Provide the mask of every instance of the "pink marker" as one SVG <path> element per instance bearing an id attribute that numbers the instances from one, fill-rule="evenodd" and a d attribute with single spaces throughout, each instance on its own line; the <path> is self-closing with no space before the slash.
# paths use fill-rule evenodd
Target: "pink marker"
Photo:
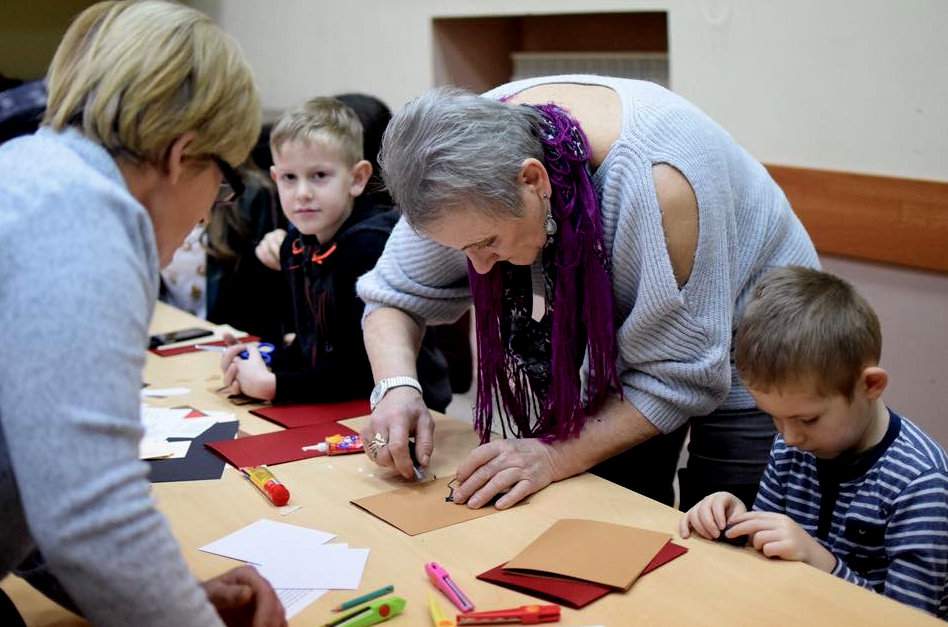
<path id="1" fill-rule="evenodd" d="M 457 608 L 463 612 L 470 612 L 476 608 L 467 597 L 453 581 L 448 573 L 445 569 L 435 562 L 430 562 L 425 565 L 425 570 L 430 580 Z"/>

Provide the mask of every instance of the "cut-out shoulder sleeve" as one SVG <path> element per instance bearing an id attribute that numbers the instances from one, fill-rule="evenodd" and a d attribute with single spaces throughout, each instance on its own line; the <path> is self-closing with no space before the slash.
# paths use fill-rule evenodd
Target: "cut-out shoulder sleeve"
<path id="1" fill-rule="evenodd" d="M 663 163 L 652 166 L 652 172 L 657 196 L 662 216 L 662 222 L 666 240 L 666 245 L 678 287 L 684 286 L 690 277 L 697 247 L 699 225 L 697 200 L 693 190 L 685 177 L 672 166 Z"/>
<path id="2" fill-rule="evenodd" d="M 609 177 L 615 193 L 603 193 L 603 213 L 615 216 L 616 226 L 613 255 L 614 288 L 618 301 L 617 335 L 620 374 L 626 399 L 660 430 L 667 433 L 694 417 L 708 414 L 724 402 L 731 385 L 730 345 L 734 306 L 732 283 L 733 208 L 726 178 L 705 175 L 705 169 L 693 169 L 694 163 L 675 154 L 659 155 L 655 162 L 619 147 L 611 160 Z M 709 162 L 717 158 L 712 148 L 705 148 L 701 158 Z"/>

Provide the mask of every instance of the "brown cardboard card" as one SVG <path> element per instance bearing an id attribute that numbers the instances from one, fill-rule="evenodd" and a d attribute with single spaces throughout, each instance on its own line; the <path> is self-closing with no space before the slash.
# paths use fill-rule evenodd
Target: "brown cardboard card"
<path id="1" fill-rule="evenodd" d="M 414 484 L 391 491 L 351 501 L 354 504 L 411 536 L 493 514 L 499 511 L 489 504 L 477 509 L 472 509 L 464 505 L 445 501 L 451 492 L 448 485 L 454 478 L 443 478 L 427 482 Z"/>
<path id="2" fill-rule="evenodd" d="M 632 527 L 596 521 L 579 519 L 562 519 L 555 523 L 519 554 L 506 564 L 505 570 L 523 570 L 560 575 L 607 585 L 622 590 L 628 590 L 653 558 L 671 538 L 671 535 Z"/>

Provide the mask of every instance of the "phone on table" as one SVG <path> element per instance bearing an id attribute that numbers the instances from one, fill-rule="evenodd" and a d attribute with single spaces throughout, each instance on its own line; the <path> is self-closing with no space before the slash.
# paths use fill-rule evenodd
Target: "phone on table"
<path id="1" fill-rule="evenodd" d="M 208 329 L 195 327 L 177 330 L 150 336 L 149 347 L 153 349 L 164 345 L 213 335 L 213 331 Z"/>

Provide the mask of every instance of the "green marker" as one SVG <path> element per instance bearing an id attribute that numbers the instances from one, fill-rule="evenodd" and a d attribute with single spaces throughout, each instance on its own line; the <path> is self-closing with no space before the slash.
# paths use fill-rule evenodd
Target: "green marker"
<path id="1" fill-rule="evenodd" d="M 390 593 L 394 591 L 394 585 L 387 585 L 387 586 L 346 601 L 333 609 L 332 611 L 337 612 L 343 611 L 357 606 L 372 600 Z"/>

